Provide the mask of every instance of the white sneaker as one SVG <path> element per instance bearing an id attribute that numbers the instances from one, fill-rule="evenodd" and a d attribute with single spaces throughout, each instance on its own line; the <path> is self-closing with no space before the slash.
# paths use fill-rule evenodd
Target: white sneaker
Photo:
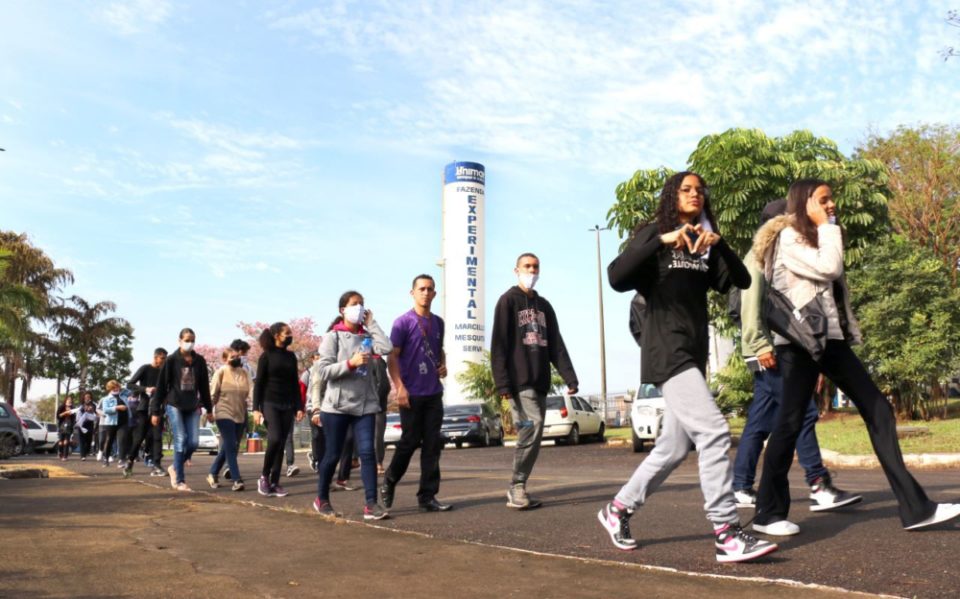
<path id="1" fill-rule="evenodd" d="M 760 533 L 775 536 L 790 536 L 798 534 L 800 530 L 799 526 L 787 520 L 782 520 L 763 525 L 756 523 L 752 525 L 753 530 Z"/>
<path id="2" fill-rule="evenodd" d="M 960 504 L 942 503 L 937 505 L 935 513 L 928 518 L 916 524 L 905 527 L 905 530 L 917 530 L 945 522 L 960 516 Z"/>
<path id="3" fill-rule="evenodd" d="M 739 489 L 734 491 L 735 501 L 738 508 L 756 509 L 757 497 L 756 492 L 751 488 Z"/>
<path id="4" fill-rule="evenodd" d="M 286 472 L 286 476 L 288 477 L 292 477 L 297 475 L 300 471 L 299 467 L 294 464 L 292 464 L 287 468 Z"/>

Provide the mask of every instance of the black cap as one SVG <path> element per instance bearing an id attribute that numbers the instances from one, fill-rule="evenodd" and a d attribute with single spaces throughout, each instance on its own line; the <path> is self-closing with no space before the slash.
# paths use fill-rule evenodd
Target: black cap
<path id="1" fill-rule="evenodd" d="M 787 202 L 786 199 L 777 199 L 766 204 L 761 213 L 760 224 L 763 224 L 775 217 L 784 214 L 786 211 L 786 206 Z"/>

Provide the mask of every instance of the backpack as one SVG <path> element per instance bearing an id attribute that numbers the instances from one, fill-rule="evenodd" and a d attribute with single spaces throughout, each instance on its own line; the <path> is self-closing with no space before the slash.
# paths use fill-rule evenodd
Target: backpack
<path id="1" fill-rule="evenodd" d="M 631 300 L 629 320 L 629 329 L 637 345 L 641 346 L 643 320 L 646 312 L 646 301 L 644 297 L 641 293 L 637 292 Z"/>

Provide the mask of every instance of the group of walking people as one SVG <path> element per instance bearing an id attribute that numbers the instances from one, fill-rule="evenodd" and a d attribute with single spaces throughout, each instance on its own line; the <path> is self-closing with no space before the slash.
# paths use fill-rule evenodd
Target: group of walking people
<path id="1" fill-rule="evenodd" d="M 617 291 L 638 293 L 645 305 L 634 331 L 641 346 L 641 383 L 658 385 L 665 401 L 661 435 L 652 451 L 597 516 L 616 548 L 631 551 L 639 546 L 630 529 L 630 520 L 693 448 L 698 452 L 700 481 L 718 562 L 748 562 L 777 551 L 778 545 L 747 532 L 737 508 L 755 508 L 752 531 L 771 536 L 797 535 L 799 527 L 788 519 L 791 501 L 787 477 L 797 448 L 810 488 L 811 511 L 826 511 L 857 504 L 863 497 L 836 488 L 821 459 L 815 431 L 818 411 L 813 399 L 820 375 L 828 376 L 857 406 L 881 465 L 898 502 L 902 527 L 914 531 L 960 516 L 960 504 L 934 503 L 906 469 L 896 436 L 894 411 L 850 347 L 861 339 L 843 270 L 843 237 L 830 184 L 812 178 L 796 181 L 785 198 L 767 205 L 750 254 L 742 261 L 723 239 L 711 209 L 708 187 L 698 173 L 680 172 L 666 180 L 653 220 L 638 227 L 624 250 L 608 267 L 609 284 Z M 286 497 L 281 481 L 284 450 L 296 422 L 308 417 L 312 433 L 311 466 L 319 473 L 313 509 L 324 516 L 340 516 L 330 502 L 338 462 L 359 456 L 364 521 L 386 518 L 415 451 L 421 450 L 417 507 L 424 512 L 447 512 L 452 506 L 439 500 L 443 380 L 447 372 L 443 347 L 444 321 L 430 310 L 437 288 L 431 275 L 415 276 L 410 292 L 414 308 L 395 319 L 388 337 L 358 291 L 347 291 L 339 298 L 337 314 L 307 370 L 299 373 L 290 326 L 278 321 L 259 335 L 261 354 L 255 371 L 245 363 L 248 346 L 238 339 L 223 354 L 224 365 L 209 377 L 205 359 L 194 351 L 195 333 L 187 327 L 180 332 L 178 349 L 170 355 L 158 348 L 153 363 L 142 367 L 127 386 L 140 397 L 135 411 L 150 415 L 138 420 L 125 453 L 128 475 L 141 444 L 152 438 L 156 449 L 164 415 L 173 435 L 174 456 L 167 473 L 174 488 L 187 491 L 183 470 L 195 449 L 201 413 L 217 426 L 223 441 L 206 481 L 216 488 L 225 463 L 235 491 L 245 488 L 236 460 L 239 442 L 246 427 L 248 402 L 252 402 L 253 422 L 267 426 L 267 445 L 256 490 L 263 496 Z M 491 368 L 498 395 L 509 402 L 518 434 L 506 506 L 522 511 L 542 505 L 527 489 L 542 439 L 552 364 L 572 395 L 579 383 L 551 304 L 534 289 L 540 276 L 540 259 L 526 252 L 515 261 L 516 284 L 497 300 L 491 336 Z M 705 379 L 709 337 L 708 290 L 725 293 L 737 287 L 735 316 L 742 328 L 742 351 L 754 374 L 754 398 L 735 461 L 730 458 L 731 434 Z M 817 298 L 827 321 L 825 346 L 817 353 L 769 329 L 763 305 L 772 289 L 802 307 Z M 402 434 L 390 464 L 383 469 L 382 436 L 386 397 L 392 386 L 400 411 Z M 767 444 L 758 493 L 752 490 L 764 440 Z M 100 402 L 105 415 L 120 409 L 106 398 Z M 153 449 L 154 472 L 160 471 L 161 452 Z"/>
<path id="2" fill-rule="evenodd" d="M 645 301 L 640 333 L 642 382 L 659 386 L 665 399 L 662 433 L 651 452 L 613 499 L 597 515 L 616 548 L 631 550 L 639 545 L 630 530 L 630 519 L 694 447 L 699 455 L 699 473 L 707 517 L 714 529 L 716 558 L 722 563 L 754 560 L 778 549 L 776 544 L 749 534 L 742 525 L 736 507 L 755 508 L 752 531 L 773 536 L 797 535 L 801 529 L 788 519 L 791 502 L 788 475 L 799 438 L 804 445 L 800 455 L 811 489 L 811 511 L 824 511 L 858 503 L 862 498 L 836 488 L 821 461 L 815 435 L 816 407 L 811 405 L 820 374 L 827 376 L 852 399 L 865 423 L 877 457 L 898 502 L 902 527 L 916 531 L 960 516 L 960 504 L 932 502 L 905 466 L 897 439 L 893 409 L 850 347 L 860 341 L 860 330 L 852 312 L 843 267 L 843 237 L 830 184 L 811 178 L 792 183 L 786 199 L 768 204 L 745 265 L 722 238 L 711 210 L 708 188 L 699 174 L 681 171 L 666 180 L 653 221 L 639 226 L 625 249 L 608 267 L 609 282 L 616 291 L 636 291 Z M 730 430 L 704 380 L 708 351 L 708 289 L 726 294 L 732 286 L 743 290 L 739 312 L 743 333 L 743 353 L 754 369 L 755 395 L 734 467 L 729 458 Z M 825 348 L 814 357 L 806 347 L 769 330 L 763 307 L 771 288 L 789 299 L 793 306 L 802 307 L 817 298 L 827 322 Z M 759 492 L 751 490 L 758 458 L 768 435 Z"/>

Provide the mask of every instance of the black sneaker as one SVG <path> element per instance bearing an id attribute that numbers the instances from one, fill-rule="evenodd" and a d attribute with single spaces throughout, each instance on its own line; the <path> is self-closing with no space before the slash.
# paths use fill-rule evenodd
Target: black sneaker
<path id="1" fill-rule="evenodd" d="M 389 518 L 389 513 L 378 504 L 376 503 L 369 503 L 364 508 L 363 515 L 364 521 L 374 521 Z"/>
<path id="2" fill-rule="evenodd" d="M 385 480 L 380 487 L 380 501 L 385 508 L 388 509 L 393 508 L 395 485 L 391 484 Z"/>
<path id="3" fill-rule="evenodd" d="M 633 513 L 631 510 L 620 510 L 611 502 L 598 512 L 598 519 L 610 536 L 611 540 L 616 547 L 623 550 L 633 550 L 637 548 L 638 544 L 636 540 L 632 538 L 629 526 L 629 520 Z"/>
<path id="4" fill-rule="evenodd" d="M 811 502 L 810 510 L 815 512 L 831 510 L 858 503 L 862 500 L 862 496 L 849 493 L 833 486 L 831 478 L 828 474 L 817 479 L 811 486 L 811 492 L 810 496 Z"/>
<path id="5" fill-rule="evenodd" d="M 335 511 L 330 503 L 322 500 L 318 497 L 313 502 L 312 506 L 315 511 L 322 516 L 331 517 L 340 517 L 340 514 Z"/>
<path id="6" fill-rule="evenodd" d="M 774 543 L 756 538 L 747 533 L 738 525 L 727 524 L 722 528 L 715 531 L 715 538 L 716 558 L 718 562 L 727 563 L 749 561 L 771 553 L 777 550 L 778 546 Z"/>

